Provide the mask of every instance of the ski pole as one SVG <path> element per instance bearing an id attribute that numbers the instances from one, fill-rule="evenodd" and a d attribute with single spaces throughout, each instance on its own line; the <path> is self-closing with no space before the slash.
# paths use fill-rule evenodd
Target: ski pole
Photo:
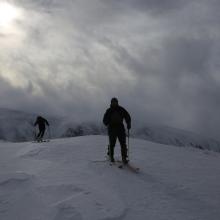
<path id="1" fill-rule="evenodd" d="M 129 146 L 129 135 L 130 137 L 129 128 L 128 131 L 128 145 L 127 149 L 128 153 L 127 151 L 128 161 L 130 161 L 130 157 Z"/>
<path id="2" fill-rule="evenodd" d="M 49 141 L 51 139 L 51 135 L 50 128 L 48 125 L 48 131 Z"/>
<path id="3" fill-rule="evenodd" d="M 38 136 L 37 131 L 36 125 L 34 128 L 34 141 L 37 141 Z"/>
<path id="4" fill-rule="evenodd" d="M 33 131 L 34 139 L 33 141 L 36 141 L 36 135 L 37 137 L 36 133 L 36 129 L 35 126 Z"/>

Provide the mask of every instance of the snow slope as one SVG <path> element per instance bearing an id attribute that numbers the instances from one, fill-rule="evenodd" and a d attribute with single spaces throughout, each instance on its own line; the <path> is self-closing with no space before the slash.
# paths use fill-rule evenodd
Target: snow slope
<path id="1" fill-rule="evenodd" d="M 80 137 L 53 140 L 48 143 L 0 143 L 0 219 L 5 220 L 129 220 L 208 220 L 220 220 L 219 206 L 220 202 L 220 156 L 217 152 L 203 151 L 193 148 L 179 148 L 171 146 L 166 147 L 143 140 L 131 139 L 131 162 L 142 169 L 139 174 L 134 173 L 127 169 L 120 169 L 115 166 L 111 166 L 106 162 L 102 162 L 106 151 L 107 136 L 86 136 Z M 119 155 L 119 147 L 117 146 L 115 155 Z"/>

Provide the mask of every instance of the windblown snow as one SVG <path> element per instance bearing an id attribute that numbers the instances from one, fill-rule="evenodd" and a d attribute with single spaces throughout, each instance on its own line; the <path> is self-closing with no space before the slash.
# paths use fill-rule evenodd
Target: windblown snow
<path id="1" fill-rule="evenodd" d="M 193 148 L 180 148 L 152 143 L 144 140 L 130 139 L 130 155 L 131 163 L 140 168 L 140 173 L 135 173 L 126 168 L 120 169 L 115 165 L 111 166 L 105 160 L 107 137 L 103 136 L 86 136 L 73 138 L 52 140 L 47 143 L 0 143 L 0 219 L 5 220 L 129 220 L 209 220 L 220 220 L 220 205 L 220 154 L 208 151 L 203 151 Z M 120 159 L 119 148 L 116 145 L 116 157 Z"/>

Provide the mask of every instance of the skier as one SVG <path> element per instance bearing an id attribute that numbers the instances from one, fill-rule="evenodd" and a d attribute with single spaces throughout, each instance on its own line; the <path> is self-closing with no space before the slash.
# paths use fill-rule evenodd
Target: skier
<path id="1" fill-rule="evenodd" d="M 117 137 L 120 143 L 121 149 L 122 162 L 127 165 L 128 161 L 127 154 L 126 135 L 124 126 L 123 121 L 125 119 L 127 126 L 128 131 L 131 127 L 131 118 L 128 112 L 122 107 L 118 104 L 118 99 L 116 98 L 112 98 L 110 108 L 108 108 L 104 115 L 103 119 L 103 123 L 108 127 L 109 145 L 108 155 L 110 156 L 110 160 L 111 162 L 115 162 L 114 157 L 114 150 L 117 139 Z"/>
<path id="2" fill-rule="evenodd" d="M 34 122 L 34 126 L 38 125 L 39 129 L 39 132 L 36 139 L 37 139 L 38 143 L 40 141 L 42 141 L 45 131 L 46 127 L 46 125 L 49 126 L 49 125 L 48 121 L 44 118 L 40 116 L 38 116 L 35 123 Z"/>

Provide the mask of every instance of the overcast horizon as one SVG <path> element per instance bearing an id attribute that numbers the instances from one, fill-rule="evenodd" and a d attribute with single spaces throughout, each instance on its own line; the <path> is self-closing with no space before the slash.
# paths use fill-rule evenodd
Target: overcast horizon
<path id="1" fill-rule="evenodd" d="M 219 71 L 220 63 L 220 14 L 220 1 L 214 0 L 72 0 L 0 0 L 0 96 L 1 100 L 0 107 L 9 108 L 42 114 L 65 115 L 84 120 L 102 120 L 103 115 L 112 97 L 118 97 L 119 103 L 129 111 L 135 124 L 161 124 L 191 131 L 219 139 L 220 121 L 220 75 Z"/>

